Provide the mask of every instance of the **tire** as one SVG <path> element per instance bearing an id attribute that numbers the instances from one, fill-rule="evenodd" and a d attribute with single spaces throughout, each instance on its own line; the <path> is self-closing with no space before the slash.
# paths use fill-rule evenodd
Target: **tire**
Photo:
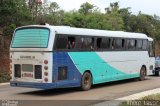
<path id="1" fill-rule="evenodd" d="M 87 91 L 87 90 L 91 89 L 92 81 L 92 77 L 90 73 L 89 72 L 85 72 L 82 77 L 81 84 L 81 88 L 83 91 Z"/>
<path id="2" fill-rule="evenodd" d="M 140 75 L 139 79 L 140 81 L 145 80 L 146 75 L 146 71 L 145 67 L 142 67 L 140 71 Z"/>
<path id="3" fill-rule="evenodd" d="M 158 69 L 155 73 L 156 76 L 159 76 L 160 74 L 160 69 Z"/>

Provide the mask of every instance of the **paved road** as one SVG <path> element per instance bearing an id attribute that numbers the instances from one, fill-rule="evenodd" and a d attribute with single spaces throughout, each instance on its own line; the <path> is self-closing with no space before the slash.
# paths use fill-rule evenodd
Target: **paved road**
<path id="1" fill-rule="evenodd" d="M 97 103 L 102 101 L 109 100 L 113 100 L 117 98 L 133 94 L 139 92 L 156 88 L 160 88 L 160 77 L 152 76 L 151 76 L 144 80 L 145 81 L 131 80 L 120 81 L 109 83 L 101 84 L 93 86 L 91 90 L 87 91 L 80 91 L 79 88 L 56 89 L 50 90 L 41 90 L 29 88 L 23 88 L 11 87 L 8 85 L 0 86 L 0 100 L 25 100 L 25 101 L 19 101 L 19 104 L 23 104 L 23 106 L 28 106 L 32 104 L 34 104 L 34 106 L 45 106 L 43 105 L 50 106 L 56 105 L 63 106 L 71 106 L 71 103 L 73 106 L 79 104 L 80 106 Z M 28 101 L 27 102 L 26 100 L 30 100 Z M 50 100 L 48 101 L 45 100 Z"/>

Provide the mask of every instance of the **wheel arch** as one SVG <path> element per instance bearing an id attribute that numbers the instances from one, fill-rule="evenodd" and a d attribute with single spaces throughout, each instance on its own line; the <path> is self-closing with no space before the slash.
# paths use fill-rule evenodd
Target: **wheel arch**
<path id="1" fill-rule="evenodd" d="M 144 63 L 141 67 L 141 68 L 144 67 L 145 69 L 145 73 L 147 76 L 147 68 L 145 64 Z"/>

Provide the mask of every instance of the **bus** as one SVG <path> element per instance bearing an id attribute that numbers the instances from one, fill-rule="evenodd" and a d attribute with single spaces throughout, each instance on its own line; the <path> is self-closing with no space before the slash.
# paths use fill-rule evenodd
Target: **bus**
<path id="1" fill-rule="evenodd" d="M 92 85 L 102 83 L 121 80 L 135 78 L 139 78 L 139 80 L 144 80 L 147 75 L 152 75 L 155 65 L 153 39 L 144 34 L 140 33 L 135 33 L 120 31 L 114 31 L 93 29 L 79 28 L 72 27 L 68 26 L 53 26 L 48 24 L 46 25 L 33 25 L 23 26 L 15 29 L 10 47 L 10 66 L 11 74 L 12 78 L 9 84 L 14 87 L 27 87 L 43 89 L 63 88 L 72 87 L 81 87 L 82 90 L 89 90 Z"/>

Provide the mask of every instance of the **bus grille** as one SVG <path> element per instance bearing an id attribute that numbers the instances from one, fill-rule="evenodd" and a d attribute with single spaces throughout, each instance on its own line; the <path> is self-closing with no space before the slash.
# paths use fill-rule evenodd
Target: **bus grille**
<path id="1" fill-rule="evenodd" d="M 35 65 L 35 71 L 34 75 L 35 79 L 42 79 L 42 66 L 40 65 Z"/>

